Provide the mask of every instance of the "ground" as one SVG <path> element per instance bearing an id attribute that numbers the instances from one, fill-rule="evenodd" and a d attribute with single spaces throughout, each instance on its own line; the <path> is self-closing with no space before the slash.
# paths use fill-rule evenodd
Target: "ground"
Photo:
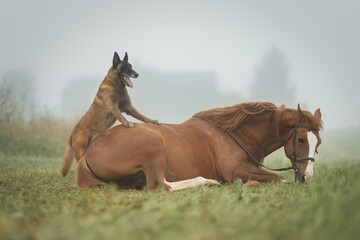
<path id="1" fill-rule="evenodd" d="M 317 239 L 357 239 L 360 234 L 360 160 L 346 158 L 334 160 L 320 159 L 315 168 L 315 177 L 307 184 L 293 183 L 294 174 L 289 172 L 284 175 L 291 184 L 271 183 L 249 188 L 239 183 L 190 189 L 177 192 L 167 192 L 162 189 L 154 191 L 127 191 L 117 190 L 113 185 L 85 190 L 76 188 L 75 165 L 67 178 L 63 178 L 60 173 L 61 157 L 30 157 L 5 155 L 0 153 L 0 239 L 179 239 Z M 284 158 L 269 164 L 282 165 L 290 164 Z"/>

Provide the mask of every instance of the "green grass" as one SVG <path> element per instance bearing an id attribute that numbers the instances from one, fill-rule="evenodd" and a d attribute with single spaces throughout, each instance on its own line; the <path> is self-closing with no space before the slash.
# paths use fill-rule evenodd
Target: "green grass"
<path id="1" fill-rule="evenodd" d="M 69 177 L 63 178 L 59 172 L 62 158 L 8 156 L 0 153 L 0 239 L 171 239 L 340 239 L 357 239 L 360 234 L 360 161 L 346 159 L 329 163 L 321 160 L 316 166 L 316 174 L 309 184 L 287 184 L 271 183 L 252 188 L 248 188 L 240 184 L 227 184 L 220 186 L 204 187 L 176 192 L 167 192 L 161 189 L 154 191 L 121 191 L 110 185 L 105 187 L 86 190 L 77 188 L 75 170 L 71 171 Z M 293 174 L 290 172 L 285 175 L 289 181 L 293 182 Z M 289 161 L 283 161 L 281 165 L 286 165 Z"/>
<path id="2" fill-rule="evenodd" d="M 284 175 L 292 184 L 271 183 L 249 188 L 239 184 L 225 184 L 221 186 L 203 187 L 175 192 L 167 192 L 161 189 L 154 191 L 121 191 L 110 185 L 101 188 L 79 189 L 76 185 L 76 176 L 74 168 L 65 179 L 60 174 L 60 167 L 66 142 L 73 127 L 80 117 L 65 119 L 54 117 L 47 111 L 34 111 L 40 107 L 15 91 L 16 85 L 10 85 L 15 81 L 10 81 L 0 86 L 0 240 L 7 239 L 163 239 L 242 239 L 247 240 L 296 239 L 359 239 L 360 232 L 360 128 L 354 128 L 330 132 L 319 149 L 321 154 L 317 159 L 314 179 L 307 184 L 293 184 L 293 173 L 289 172 Z M 284 159 L 284 151 L 278 151 L 265 163 L 272 167 L 289 166 L 289 161 Z"/>

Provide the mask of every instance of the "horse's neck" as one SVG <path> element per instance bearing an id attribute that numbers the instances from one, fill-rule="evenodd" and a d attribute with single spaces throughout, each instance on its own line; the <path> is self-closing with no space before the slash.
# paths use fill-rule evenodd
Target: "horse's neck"
<path id="1" fill-rule="evenodd" d="M 269 125 L 265 122 L 257 125 L 245 124 L 238 129 L 237 128 L 237 132 L 241 134 L 243 138 L 245 134 L 246 135 L 251 135 L 249 139 L 247 140 L 250 148 L 254 149 L 253 151 L 261 152 L 262 157 L 264 157 L 283 146 L 289 133 L 288 131 L 281 131 L 277 134 L 275 129 L 276 129 L 275 123 L 271 122 Z"/>

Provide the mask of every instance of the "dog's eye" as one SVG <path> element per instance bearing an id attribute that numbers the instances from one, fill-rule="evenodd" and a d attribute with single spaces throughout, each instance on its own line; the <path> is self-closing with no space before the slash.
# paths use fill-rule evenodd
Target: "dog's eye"
<path id="1" fill-rule="evenodd" d="M 299 138 L 299 140 L 298 138 L 299 142 L 304 143 L 305 142 L 303 138 Z"/>

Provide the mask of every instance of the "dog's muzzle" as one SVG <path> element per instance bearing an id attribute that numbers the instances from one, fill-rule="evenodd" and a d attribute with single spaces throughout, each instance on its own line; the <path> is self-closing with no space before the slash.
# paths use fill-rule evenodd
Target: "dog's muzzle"
<path id="1" fill-rule="evenodd" d="M 133 83 L 131 81 L 129 76 L 124 74 L 123 75 L 122 73 L 121 78 L 125 85 L 131 88 L 133 88 Z"/>

